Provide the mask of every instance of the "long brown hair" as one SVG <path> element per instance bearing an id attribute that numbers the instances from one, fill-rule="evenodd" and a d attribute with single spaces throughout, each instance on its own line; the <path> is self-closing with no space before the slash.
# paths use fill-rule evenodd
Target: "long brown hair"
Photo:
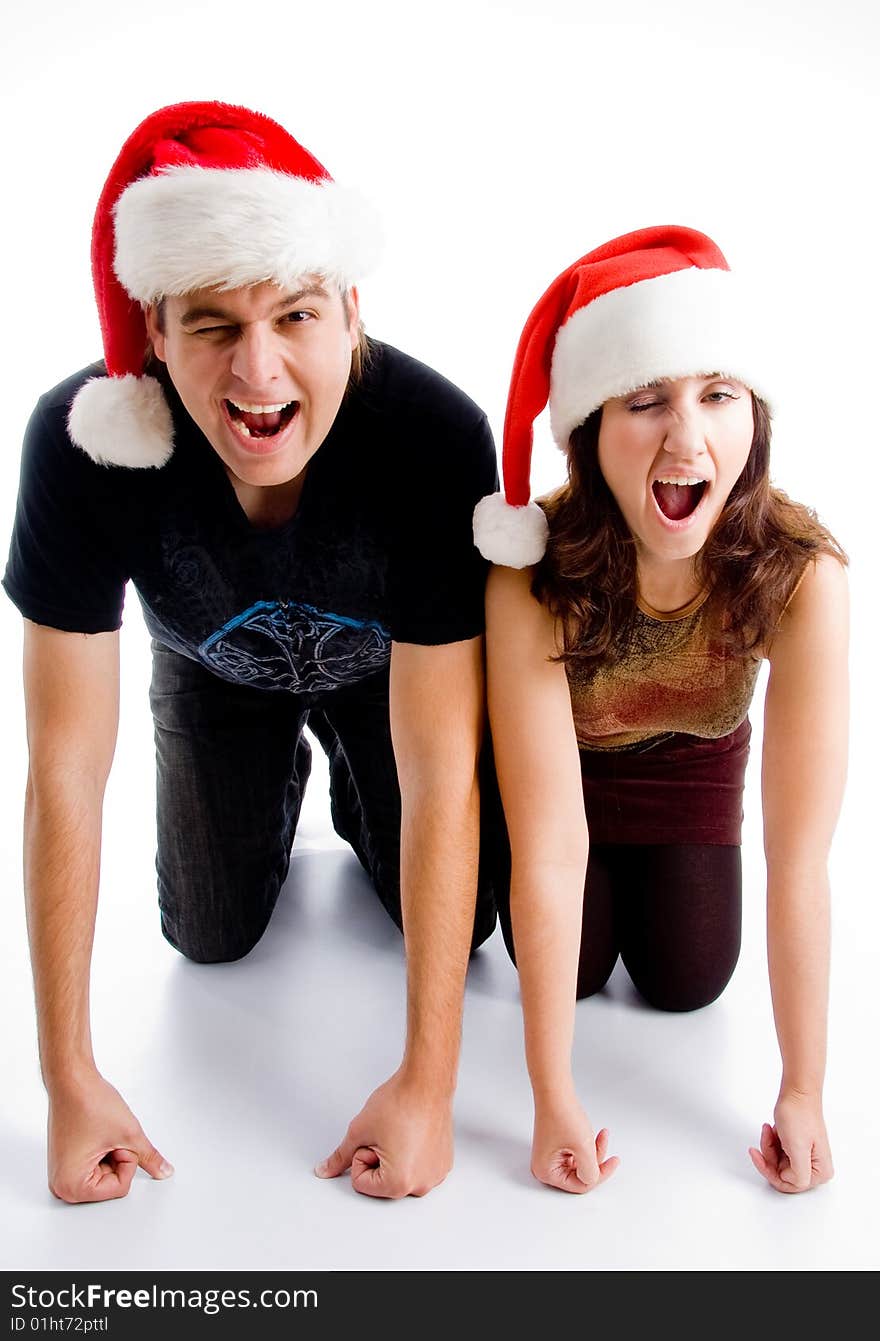
<path id="1" fill-rule="evenodd" d="M 601 408 L 571 433 L 568 449 L 568 482 L 541 503 L 549 523 L 549 545 L 533 577 L 532 592 L 557 617 L 564 632 L 564 647 L 558 659 L 596 665 L 619 657 L 635 617 L 637 590 L 636 544 L 598 465 L 598 444 Z M 733 653 L 744 656 L 768 644 L 807 560 L 826 553 L 846 564 L 846 554 L 810 508 L 795 502 L 769 482 L 770 415 L 767 405 L 753 393 L 754 433 L 748 460 L 696 562 L 696 577 L 725 610 L 725 636 Z"/>

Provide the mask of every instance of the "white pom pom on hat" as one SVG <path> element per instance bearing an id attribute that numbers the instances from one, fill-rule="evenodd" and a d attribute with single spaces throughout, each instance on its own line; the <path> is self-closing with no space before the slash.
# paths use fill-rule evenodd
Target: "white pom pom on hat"
<path id="1" fill-rule="evenodd" d="M 163 108 L 147 117 L 126 141 L 110 173 L 98 203 L 92 233 L 92 270 L 108 376 L 86 382 L 73 401 L 68 422 L 71 438 L 97 462 L 138 468 L 163 466 L 173 451 L 173 425 L 160 383 L 143 375 L 148 339 L 143 306 L 202 288 L 228 289 L 270 281 L 285 286 L 310 273 L 348 286 L 368 272 L 379 251 L 379 231 L 374 213 L 359 194 L 334 182 L 321 164 L 282 127 L 263 114 L 219 102 L 189 102 Z"/>
<path id="2" fill-rule="evenodd" d="M 154 377 L 126 374 L 120 377 L 91 378 L 82 386 L 73 401 L 68 418 L 68 429 L 71 439 L 85 450 L 99 464 L 121 464 L 133 468 L 162 467 L 173 451 L 173 428 L 171 412 L 162 387 Z"/>
<path id="3" fill-rule="evenodd" d="M 543 511 L 535 501 L 519 507 L 510 506 L 501 492 L 485 496 L 476 506 L 473 519 L 475 539 L 481 552 L 495 563 L 507 567 L 520 568 L 536 564 L 545 552 L 548 536 L 548 523 Z"/>
<path id="4" fill-rule="evenodd" d="M 546 550 L 547 521 L 540 536 L 529 501 L 533 422 L 549 402 L 552 432 L 557 445 L 565 449 L 572 431 L 609 399 L 626 394 L 653 381 L 717 372 L 738 378 L 764 397 L 764 359 L 756 353 L 755 313 L 747 295 L 716 245 L 706 235 L 685 227 L 665 226 L 628 233 L 585 255 L 556 278 L 531 313 L 519 341 L 510 386 L 504 430 L 502 466 L 504 493 L 480 501 L 474 513 L 474 539 L 483 556 L 498 564 L 518 568 L 536 563 Z"/>

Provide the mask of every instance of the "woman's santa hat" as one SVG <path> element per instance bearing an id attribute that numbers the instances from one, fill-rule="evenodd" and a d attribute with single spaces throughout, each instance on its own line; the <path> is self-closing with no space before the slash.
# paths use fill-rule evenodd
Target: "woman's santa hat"
<path id="1" fill-rule="evenodd" d="M 648 228 L 617 238 L 576 261 L 553 282 L 529 317 L 517 348 L 504 425 L 502 465 L 504 492 L 484 497 L 474 511 L 474 537 L 483 556 L 500 565 L 521 568 L 538 562 L 545 552 L 548 535 L 546 517 L 538 504 L 529 501 L 533 422 L 549 402 L 552 434 L 557 444 L 565 450 L 572 431 L 605 402 L 658 380 L 713 373 L 735 377 L 763 395 L 755 351 L 756 314 L 718 247 L 705 235 L 680 226 Z"/>
<path id="2" fill-rule="evenodd" d="M 90 379 L 75 396 L 68 419 L 70 437 L 97 462 L 135 467 L 163 466 L 173 451 L 172 417 L 159 381 L 143 373 L 148 344 L 143 307 L 202 288 L 231 289 L 270 281 L 284 288 L 313 273 L 346 288 L 369 269 L 379 248 L 374 215 L 360 195 L 335 183 L 322 165 L 283 128 L 260 113 L 217 102 L 190 102 L 163 108 L 147 118 L 124 144 L 99 199 L 92 234 L 92 269 L 108 376 Z"/>

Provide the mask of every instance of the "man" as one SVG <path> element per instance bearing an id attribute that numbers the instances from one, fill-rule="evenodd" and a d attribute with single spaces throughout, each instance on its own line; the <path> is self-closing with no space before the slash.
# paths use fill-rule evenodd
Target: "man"
<path id="1" fill-rule="evenodd" d="M 119 1094 L 98 1072 L 90 1043 L 88 986 L 99 877 L 102 800 L 116 740 L 119 630 L 125 582 L 134 582 L 153 641 L 152 700 L 157 748 L 158 885 L 163 934 L 182 954 L 204 963 L 240 959 L 262 936 L 285 876 L 310 760 L 306 722 L 329 755 L 333 822 L 364 864 L 386 909 L 405 933 L 408 965 L 408 1033 L 401 1067 L 370 1098 L 318 1174 L 332 1177 L 350 1168 L 356 1190 L 381 1197 L 424 1193 L 444 1178 L 452 1162 L 452 1109 L 467 953 L 491 933 L 495 916 L 488 866 L 505 858 L 495 809 L 488 806 L 480 857 L 479 763 L 482 744 L 482 562 L 471 544 L 473 503 L 495 487 L 495 455 L 485 416 L 462 393 L 424 366 L 362 335 L 355 284 L 369 258 L 369 222 L 362 209 L 285 130 L 258 114 L 217 103 L 189 103 L 150 115 L 124 145 L 98 203 L 91 256 L 106 360 L 43 396 L 28 426 L 15 528 L 4 586 L 25 617 L 25 683 L 30 759 L 25 821 L 25 885 L 43 1074 L 49 1097 L 49 1181 L 54 1194 L 70 1202 L 125 1196 L 138 1164 L 155 1178 L 172 1172 Z"/>

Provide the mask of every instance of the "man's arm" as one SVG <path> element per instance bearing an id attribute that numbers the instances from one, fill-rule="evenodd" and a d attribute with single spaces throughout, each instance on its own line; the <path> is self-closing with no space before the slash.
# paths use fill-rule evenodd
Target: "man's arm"
<path id="1" fill-rule="evenodd" d="M 391 724 L 402 802 L 401 853 L 401 889 L 408 981 L 407 1036 L 402 1066 L 371 1098 L 350 1125 L 343 1144 L 316 1171 L 322 1176 L 336 1176 L 351 1166 L 354 1188 L 370 1195 L 392 1197 L 424 1194 L 444 1179 L 453 1163 L 452 1104 L 458 1064 L 464 985 L 473 930 L 479 854 L 479 801 L 478 766 L 484 719 L 482 637 L 442 646 L 393 645 L 391 668 Z"/>
<path id="2" fill-rule="evenodd" d="M 41 1067 L 49 1098 L 49 1187 L 56 1196 L 71 1202 L 103 1200 L 126 1195 L 139 1162 L 154 1177 L 165 1177 L 172 1169 L 150 1144 L 120 1095 L 99 1075 L 92 1052 L 89 1013 L 89 982 L 99 880 L 103 796 L 115 748 L 119 693 L 118 633 L 86 635 L 58 631 L 25 620 L 24 675 L 29 761 L 24 828 L 24 869 L 27 918 L 35 987 Z"/>

